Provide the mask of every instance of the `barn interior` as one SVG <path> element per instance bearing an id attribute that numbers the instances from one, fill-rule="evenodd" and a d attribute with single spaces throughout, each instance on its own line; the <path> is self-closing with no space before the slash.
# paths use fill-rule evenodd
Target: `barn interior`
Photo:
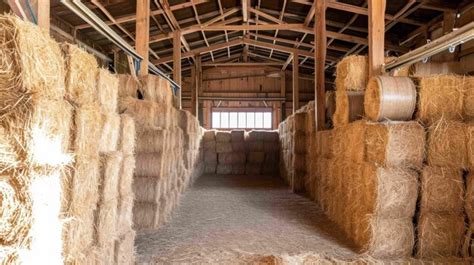
<path id="1" fill-rule="evenodd" d="M 473 264 L 474 247 L 474 3 L 470 0 L 130 0 L 0 0 L 0 264 L 430 264 Z"/>

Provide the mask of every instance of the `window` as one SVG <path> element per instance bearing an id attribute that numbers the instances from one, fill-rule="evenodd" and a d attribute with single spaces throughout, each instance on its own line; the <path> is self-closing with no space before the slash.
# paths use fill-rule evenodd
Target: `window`
<path id="1" fill-rule="evenodd" d="M 212 128 L 217 129 L 272 129 L 272 111 L 256 111 L 258 112 L 250 111 L 212 111 Z"/>

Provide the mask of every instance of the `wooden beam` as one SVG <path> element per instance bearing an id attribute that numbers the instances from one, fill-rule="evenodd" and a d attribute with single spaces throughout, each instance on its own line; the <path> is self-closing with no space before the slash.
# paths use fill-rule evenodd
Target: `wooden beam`
<path id="1" fill-rule="evenodd" d="M 249 5 L 250 0 L 241 0 L 242 8 L 243 21 L 246 23 L 248 22 L 249 18 Z"/>
<path id="2" fill-rule="evenodd" d="M 368 24 L 369 28 L 369 78 L 378 75 L 382 74 L 382 67 L 384 63 L 384 44 L 385 22 L 384 18 L 386 7 L 386 0 L 368 0 L 369 18 Z"/>
<path id="3" fill-rule="evenodd" d="M 295 113 L 299 108 L 299 61 L 299 57 L 298 53 L 294 53 L 293 56 L 293 66 L 292 64 L 293 70 L 293 76 L 292 80 L 293 84 L 293 113 Z"/>
<path id="4" fill-rule="evenodd" d="M 34 0 L 33 3 L 33 8 L 37 18 L 37 25 L 43 29 L 49 32 L 50 28 L 50 0 Z"/>
<path id="5" fill-rule="evenodd" d="M 170 10 L 174 11 L 190 7 L 193 5 L 191 4 L 197 5 L 205 3 L 211 2 L 211 0 L 194 0 L 191 2 L 187 2 L 170 6 Z M 108 20 L 110 21 L 104 21 L 108 26 L 112 25 L 125 23 L 130 22 L 132 22 L 136 20 L 136 15 L 134 14 L 129 14 L 131 15 L 126 15 L 118 17 L 117 17 L 115 22 Z M 163 10 L 159 9 L 160 10 L 154 10 L 150 11 L 150 16 L 155 16 L 159 15 L 164 14 Z M 92 26 L 84 22 L 84 24 L 77 25 L 75 28 L 80 30 L 89 28 Z"/>
<path id="6" fill-rule="evenodd" d="M 312 57 L 314 56 L 314 54 L 308 51 L 299 50 L 297 51 L 296 49 L 289 47 L 285 46 L 275 45 L 270 43 L 258 41 L 256 41 L 252 39 L 244 38 L 243 40 L 246 44 L 260 47 L 269 49 L 273 49 L 288 53 L 295 53 L 295 51 L 301 55 Z"/>
<path id="7" fill-rule="evenodd" d="M 249 7 L 249 11 L 257 15 L 267 19 L 277 24 L 286 24 L 283 20 L 276 18 L 262 11 L 255 9 L 251 7 Z"/>
<path id="8" fill-rule="evenodd" d="M 202 66 L 209 67 L 225 66 L 240 67 L 253 67 L 272 66 L 280 66 L 283 64 L 281 63 L 276 63 L 278 62 L 273 63 L 269 62 L 261 63 L 257 63 L 253 62 L 245 63 L 246 62 L 240 63 L 229 62 L 225 63 L 206 63 L 202 64 Z"/>
<path id="9" fill-rule="evenodd" d="M 316 1 L 315 24 L 315 36 L 319 36 L 318 37 L 315 42 L 315 88 L 315 104 L 316 102 L 315 112 L 316 122 L 315 127 L 318 130 L 323 130 L 325 127 L 325 80 L 326 82 L 325 73 L 326 49 L 327 45 L 326 28 L 326 1 Z"/>
<path id="10" fill-rule="evenodd" d="M 173 79 L 180 87 L 181 85 L 181 32 L 176 30 L 175 35 L 173 41 Z M 177 94 L 178 106 L 180 110 L 181 108 L 181 90 L 183 89 L 179 89 Z"/>
<path id="11" fill-rule="evenodd" d="M 139 75 L 143 76 L 148 74 L 149 50 L 149 36 L 150 14 L 150 0 L 137 0 L 136 3 L 136 44 L 135 42 L 136 49 L 139 55 L 143 57 L 143 59 L 140 65 Z"/>

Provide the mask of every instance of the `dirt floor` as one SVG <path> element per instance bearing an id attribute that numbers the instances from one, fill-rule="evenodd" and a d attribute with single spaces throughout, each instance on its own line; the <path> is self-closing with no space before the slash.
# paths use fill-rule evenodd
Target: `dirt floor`
<path id="1" fill-rule="evenodd" d="M 250 176 L 233 176 L 205 175 L 200 177 L 181 199 L 181 203 L 174 214 L 170 222 L 157 231 L 142 231 L 137 234 L 136 244 L 138 264 L 336 264 L 346 264 L 348 260 L 358 264 L 367 263 L 386 263 L 367 257 L 358 255 L 340 230 L 325 217 L 317 204 L 304 197 L 291 193 L 286 185 L 276 177 Z M 409 263 L 420 263 L 411 259 Z"/>
<path id="2" fill-rule="evenodd" d="M 252 176 L 231 176 L 205 175 L 200 177 L 181 199 L 181 203 L 170 222 L 158 231 L 138 232 L 136 243 L 139 263 L 210 263 L 222 263 L 224 259 L 232 259 L 238 256 L 247 257 L 256 254 L 260 255 L 283 254 L 293 255 L 310 252 L 344 258 L 349 258 L 355 255 L 340 231 L 324 216 L 316 204 L 304 197 L 291 193 L 282 181 L 274 177 Z"/>

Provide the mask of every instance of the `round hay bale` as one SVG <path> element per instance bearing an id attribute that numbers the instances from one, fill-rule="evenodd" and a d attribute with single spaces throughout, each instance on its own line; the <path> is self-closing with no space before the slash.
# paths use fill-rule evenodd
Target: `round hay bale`
<path id="1" fill-rule="evenodd" d="M 421 176 L 420 207 L 424 212 L 443 212 L 455 214 L 462 214 L 464 201 L 464 187 L 463 174 L 462 170 L 450 168 L 447 168 L 424 166 Z"/>
<path id="2" fill-rule="evenodd" d="M 416 90 L 415 85 L 411 79 L 407 77 L 376 76 L 371 78 L 367 86 L 364 98 L 364 108 L 366 116 L 372 121 L 393 120 L 409 120 L 412 118 L 416 105 Z"/>
<path id="3" fill-rule="evenodd" d="M 467 155 L 466 130 L 467 128 L 465 124 L 460 122 L 441 119 L 428 128 L 427 145 L 427 160 L 429 165 L 434 166 L 458 168 L 467 168 Z"/>
<path id="4" fill-rule="evenodd" d="M 365 136 L 366 152 L 366 160 L 387 167 L 410 167 L 421 168 L 423 162 L 425 149 L 425 130 L 418 122 L 392 122 L 390 123 L 367 123 Z"/>
<path id="5" fill-rule="evenodd" d="M 335 81 L 337 90 L 346 90 L 361 91 L 365 90 L 367 84 L 368 70 L 368 60 L 366 56 L 358 56 L 353 55 L 344 57 L 337 65 L 336 70 L 336 79 Z"/>
<path id="6" fill-rule="evenodd" d="M 362 118 L 364 114 L 364 92 L 357 92 L 341 90 L 338 90 L 335 92 L 336 96 L 336 108 L 333 117 L 333 123 L 335 128 L 344 126 L 351 122 Z"/>
<path id="7" fill-rule="evenodd" d="M 419 85 L 419 91 L 418 95 L 419 99 L 417 110 L 417 117 L 423 122 L 430 125 L 441 119 L 454 120 L 462 120 L 464 91 L 464 76 L 448 75 L 439 75 L 420 78 Z"/>
<path id="8" fill-rule="evenodd" d="M 461 244 L 463 240 L 465 229 L 464 216 L 460 214 L 456 215 L 448 214 L 422 212 L 419 217 L 418 224 L 418 236 L 416 256 L 418 258 L 452 257 L 457 256 L 461 248 Z"/>

